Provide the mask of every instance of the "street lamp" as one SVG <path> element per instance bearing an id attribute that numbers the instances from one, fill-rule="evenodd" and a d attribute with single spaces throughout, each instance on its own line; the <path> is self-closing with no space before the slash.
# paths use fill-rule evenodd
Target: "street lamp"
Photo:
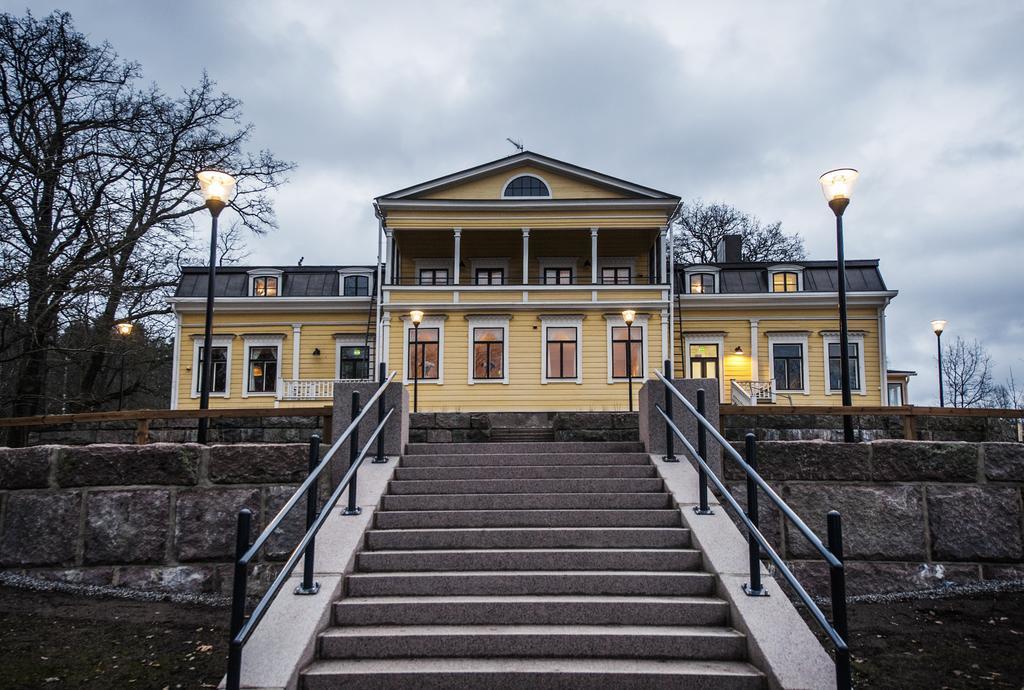
<path id="1" fill-rule="evenodd" d="M 419 310 L 412 310 L 410 313 L 410 318 L 413 324 L 414 332 L 413 357 L 413 381 L 414 385 L 413 408 L 413 413 L 418 412 L 418 391 L 419 363 L 418 330 L 424 316 L 424 312 Z"/>
<path id="2" fill-rule="evenodd" d="M 930 322 L 937 339 L 938 361 L 938 377 L 939 397 L 940 407 L 944 407 L 944 392 L 942 362 L 942 355 L 941 336 L 947 324 L 947 320 L 934 320 Z"/>
<path id="3" fill-rule="evenodd" d="M 842 216 L 849 203 L 853 186 L 859 175 L 857 170 L 850 168 L 829 171 L 820 176 L 819 180 L 825 197 L 836 218 L 836 228 L 838 283 L 840 319 L 840 366 L 842 397 L 842 403 L 844 407 L 852 406 L 849 365 L 849 345 L 845 265 Z M 844 440 L 848 443 L 854 442 L 853 419 L 849 414 L 843 414 Z"/>
<path id="4" fill-rule="evenodd" d="M 119 382 L 118 411 L 123 410 L 124 392 L 125 362 L 126 346 L 122 342 L 120 361 Z M 115 329 L 118 335 L 126 339 L 133 333 L 134 324 L 127 322 L 120 322 L 115 325 Z"/>
<path id="5" fill-rule="evenodd" d="M 235 179 L 226 173 L 216 170 L 204 170 L 196 173 L 206 208 L 210 211 L 212 219 L 206 304 L 203 354 L 200 375 L 200 410 L 208 410 L 212 375 L 212 326 L 216 271 L 217 226 L 219 214 L 231 200 L 235 187 Z M 209 422 L 208 417 L 199 417 L 197 442 L 206 444 Z"/>
<path id="6" fill-rule="evenodd" d="M 628 309 L 622 312 L 622 318 L 626 325 L 627 338 L 626 339 L 626 363 L 628 386 L 629 405 L 628 408 L 631 413 L 634 409 L 632 387 L 632 332 L 631 328 L 636 316 L 636 310 Z"/>

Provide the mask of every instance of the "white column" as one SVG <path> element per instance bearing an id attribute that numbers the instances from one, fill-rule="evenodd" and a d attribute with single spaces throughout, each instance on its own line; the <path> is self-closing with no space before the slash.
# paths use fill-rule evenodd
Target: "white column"
<path id="1" fill-rule="evenodd" d="M 292 379 L 300 379 L 300 363 L 301 351 L 300 347 L 301 339 L 301 324 L 293 324 L 293 343 L 292 366 Z"/>
<path id="2" fill-rule="evenodd" d="M 661 310 L 661 334 L 662 362 L 659 363 L 657 368 L 667 375 L 669 375 L 664 370 L 664 360 L 672 361 L 673 359 L 670 349 L 669 336 L 669 315 L 670 308 Z M 682 378 L 674 372 L 673 371 L 673 378 Z"/>
<path id="3" fill-rule="evenodd" d="M 384 229 L 386 240 L 385 267 L 385 275 L 384 280 L 385 284 L 390 285 L 392 282 L 392 276 L 394 275 L 393 256 L 393 231 L 389 228 Z"/>
<path id="4" fill-rule="evenodd" d="M 888 399 L 887 358 L 886 327 L 885 306 L 878 308 L 878 327 L 879 349 L 881 397 L 880 404 L 886 407 L 889 403 Z M 865 357 L 865 353 L 861 352 L 860 357 Z M 902 403 L 909 404 L 905 399 Z"/>
<path id="5" fill-rule="evenodd" d="M 522 230 L 522 285 L 529 285 L 529 241 L 530 229 L 525 227 Z"/>
<path id="6" fill-rule="evenodd" d="M 453 285 L 459 285 L 460 279 L 461 251 L 461 228 L 454 228 L 454 253 L 453 276 Z"/>
<path id="7" fill-rule="evenodd" d="M 591 264 L 592 271 L 591 282 L 596 285 L 598 282 L 598 227 L 591 227 Z"/>
<path id="8" fill-rule="evenodd" d="M 759 339 L 758 337 L 759 319 L 750 319 L 750 347 L 751 369 L 751 381 L 759 381 L 759 365 L 758 361 L 759 357 L 758 343 Z"/>
<path id="9" fill-rule="evenodd" d="M 666 283 L 668 279 L 667 270 L 667 252 L 668 248 L 667 235 L 667 227 L 661 227 L 660 236 L 659 240 L 660 244 L 660 250 L 658 260 L 658 272 L 661 284 Z"/>
<path id="10" fill-rule="evenodd" d="M 388 374 L 394 367 L 394 363 L 389 361 L 390 357 L 389 353 L 390 345 L 390 328 L 391 316 L 389 312 L 384 312 L 381 317 L 380 332 L 380 354 L 377 355 L 377 362 L 383 361 L 388 364 Z M 402 366 L 400 362 L 398 366 Z M 400 376 L 397 380 L 401 380 Z"/>

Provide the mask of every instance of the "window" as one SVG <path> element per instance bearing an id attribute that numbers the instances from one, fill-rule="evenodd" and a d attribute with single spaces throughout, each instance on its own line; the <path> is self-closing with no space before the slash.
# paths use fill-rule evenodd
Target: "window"
<path id="1" fill-rule="evenodd" d="M 717 344 L 689 344 L 690 378 L 719 378 L 719 348 Z"/>
<path id="2" fill-rule="evenodd" d="M 900 406 L 904 405 L 903 387 L 901 383 L 888 383 L 887 389 L 888 391 L 888 404 L 891 406 Z"/>
<path id="3" fill-rule="evenodd" d="M 449 272 L 447 268 L 425 268 L 419 270 L 419 285 L 447 285 L 449 281 Z"/>
<path id="4" fill-rule="evenodd" d="M 827 343 L 828 351 L 828 362 L 829 388 L 833 391 L 838 391 L 842 389 L 841 380 L 841 345 L 837 342 Z M 851 390 L 860 390 L 859 343 L 855 342 L 849 342 L 849 366 L 850 386 Z"/>
<path id="5" fill-rule="evenodd" d="M 225 394 L 227 389 L 227 378 L 228 362 L 227 347 L 214 345 L 213 350 L 210 392 Z M 199 345 L 198 350 L 196 385 L 195 391 L 201 394 L 202 378 L 202 369 L 204 365 L 204 348 Z"/>
<path id="6" fill-rule="evenodd" d="M 343 296 L 369 296 L 369 277 L 365 275 L 346 275 L 343 280 Z"/>
<path id="7" fill-rule="evenodd" d="M 248 352 L 248 392 L 255 393 L 267 393 L 276 391 L 276 386 L 278 363 L 278 348 L 274 346 L 250 346 Z"/>
<path id="8" fill-rule="evenodd" d="M 473 378 L 482 380 L 504 379 L 504 327 L 479 327 L 473 329 Z"/>
<path id="9" fill-rule="evenodd" d="M 475 283 L 478 285 L 500 285 L 504 284 L 504 269 L 500 268 L 478 268 L 475 272 Z"/>
<path id="10" fill-rule="evenodd" d="M 503 195 L 506 197 L 549 197 L 550 193 L 546 184 L 540 178 L 530 175 L 523 175 L 513 179 L 507 184 Z"/>
<path id="11" fill-rule="evenodd" d="M 366 346 L 350 345 L 342 345 L 339 349 L 339 378 L 344 379 L 369 379 L 369 350 Z"/>
<path id="12" fill-rule="evenodd" d="M 547 327 L 546 332 L 546 378 L 551 379 L 577 379 L 577 335 L 578 331 L 576 327 Z"/>
<path id="13" fill-rule="evenodd" d="M 544 269 L 544 285 L 569 285 L 573 283 L 573 272 L 571 268 L 559 267 L 549 267 Z"/>
<path id="14" fill-rule="evenodd" d="M 623 327 L 611 327 L 612 378 L 627 378 L 627 345 L 629 349 L 629 354 L 632 373 L 632 378 L 641 378 L 643 370 L 643 330 L 641 326 Z"/>
<path id="15" fill-rule="evenodd" d="M 715 291 L 715 278 L 713 274 L 709 273 L 699 273 L 689 275 L 689 292 L 692 294 L 713 294 Z"/>
<path id="16" fill-rule="evenodd" d="M 253 279 L 253 296 L 260 297 L 274 297 L 278 295 L 278 277 L 272 276 L 258 276 Z"/>
<path id="17" fill-rule="evenodd" d="M 631 269 L 628 267 L 603 267 L 601 270 L 601 282 L 604 284 L 631 284 Z"/>
<path id="18" fill-rule="evenodd" d="M 804 391 L 803 371 L 804 367 L 804 348 L 802 343 L 778 343 L 773 345 L 773 362 L 775 385 L 777 391 Z"/>
<path id="19" fill-rule="evenodd" d="M 420 380 L 437 380 L 439 376 L 439 341 L 440 335 L 439 328 L 434 327 L 428 328 L 421 327 L 418 329 L 408 328 L 408 344 L 409 360 L 408 376 L 409 380 L 416 378 Z"/>
<path id="20" fill-rule="evenodd" d="M 776 272 L 772 274 L 772 292 L 797 292 L 799 284 L 797 272 Z"/>

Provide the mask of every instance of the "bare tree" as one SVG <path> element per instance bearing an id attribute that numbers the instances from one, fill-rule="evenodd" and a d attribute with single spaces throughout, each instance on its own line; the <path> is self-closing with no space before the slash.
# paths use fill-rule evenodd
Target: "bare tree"
<path id="1" fill-rule="evenodd" d="M 716 250 L 721 239 L 727 235 L 739 234 L 743 237 L 742 261 L 786 261 L 804 259 L 805 251 L 802 238 L 797 234 L 787 234 L 782 229 L 781 222 L 764 224 L 755 216 L 743 212 L 730 205 L 719 202 L 707 204 L 700 200 L 681 203 L 674 248 L 676 263 L 713 263 L 716 259 Z"/>
<path id="2" fill-rule="evenodd" d="M 246 153 L 243 149 L 252 127 L 241 123 L 241 103 L 217 90 L 204 75 L 198 84 L 172 99 L 154 86 L 139 89 L 140 66 L 120 59 L 108 44 L 93 45 L 74 28 L 69 14 L 57 11 L 43 19 L 0 14 L 0 257 L 0 307 L 16 311 L 18 327 L 3 341 L 0 363 L 12 363 L 14 378 L 9 397 L 14 415 L 36 415 L 45 405 L 48 357 L 58 334 L 73 322 L 87 325 L 89 357 L 79 371 L 77 406 L 90 407 L 115 395 L 103 382 L 111 348 L 112 325 L 119 319 L 141 320 L 167 312 L 163 298 L 174 282 L 179 261 L 191 251 L 193 215 L 204 209 L 195 192 L 195 170 L 209 165 L 229 169 L 240 180 L 233 208 L 243 226 L 260 233 L 276 224 L 267 191 L 281 184 L 290 166 L 268 152 Z"/>
<path id="3" fill-rule="evenodd" d="M 1005 383 L 995 386 L 992 396 L 992 403 L 994 407 L 1013 409 L 1024 410 L 1024 390 L 1015 379 L 1014 373 L 1011 367 Z"/>
<path id="4" fill-rule="evenodd" d="M 978 407 L 990 404 L 995 390 L 993 385 L 991 357 L 979 341 L 975 340 L 969 342 L 958 336 L 953 343 L 947 344 L 943 349 L 942 373 L 947 398 L 954 407 Z"/>

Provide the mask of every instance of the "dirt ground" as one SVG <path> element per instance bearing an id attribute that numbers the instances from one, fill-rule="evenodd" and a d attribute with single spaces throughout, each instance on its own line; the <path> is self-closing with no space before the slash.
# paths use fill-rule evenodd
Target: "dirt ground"
<path id="1" fill-rule="evenodd" d="M 216 687 L 225 669 L 227 609 L 194 605 L 88 598 L 59 593 L 0 588 L 0 688 L 191 688 Z M 850 621 L 855 663 L 855 685 L 859 688 L 1024 688 L 1024 593 L 990 593 L 966 598 L 885 603 L 859 603 L 850 605 Z"/>

